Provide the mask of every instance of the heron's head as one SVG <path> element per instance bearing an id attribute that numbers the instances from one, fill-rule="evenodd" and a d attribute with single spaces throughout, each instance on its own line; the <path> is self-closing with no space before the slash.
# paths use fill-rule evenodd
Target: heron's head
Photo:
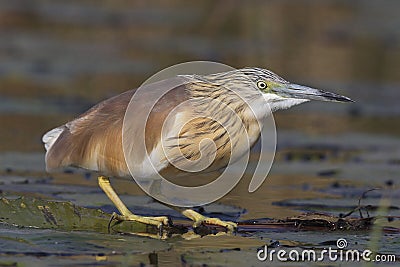
<path id="1" fill-rule="evenodd" d="M 312 100 L 343 102 L 355 102 L 347 97 L 302 85 L 291 83 L 282 78 L 269 70 L 258 68 L 245 68 L 240 70 L 239 70 L 249 78 L 261 92 L 265 99 L 269 104 L 272 110 L 285 109 L 298 104 Z"/>

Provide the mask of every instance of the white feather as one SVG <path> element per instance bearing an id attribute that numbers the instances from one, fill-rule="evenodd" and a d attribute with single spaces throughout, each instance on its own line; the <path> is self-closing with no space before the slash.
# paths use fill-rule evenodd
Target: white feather
<path id="1" fill-rule="evenodd" d="M 277 110 L 291 108 L 289 107 L 310 101 L 307 99 L 287 98 L 279 96 L 275 94 L 273 94 L 263 93 L 264 99 L 266 100 L 270 107 L 273 112 Z"/>
<path id="2" fill-rule="evenodd" d="M 44 134 L 42 138 L 42 142 L 44 143 L 46 151 L 49 151 L 56 141 L 60 135 L 65 129 L 65 126 L 62 126 L 51 130 L 45 134 Z"/>

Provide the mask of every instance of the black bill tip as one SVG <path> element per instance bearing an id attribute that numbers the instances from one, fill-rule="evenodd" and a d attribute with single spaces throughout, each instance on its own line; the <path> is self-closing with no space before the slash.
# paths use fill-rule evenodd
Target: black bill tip
<path id="1" fill-rule="evenodd" d="M 325 98 L 329 101 L 344 102 L 352 102 L 354 103 L 355 101 L 348 97 L 344 96 L 329 92 L 323 92 L 321 96 Z"/>

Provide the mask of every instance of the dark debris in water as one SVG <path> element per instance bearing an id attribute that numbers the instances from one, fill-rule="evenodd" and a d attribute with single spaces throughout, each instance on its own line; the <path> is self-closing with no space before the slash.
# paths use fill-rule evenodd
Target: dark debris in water
<path id="1" fill-rule="evenodd" d="M 361 218 L 342 218 L 326 214 L 318 213 L 309 213 L 298 216 L 285 219 L 285 223 L 293 223 L 293 225 L 299 229 L 304 230 L 312 230 L 316 231 L 321 230 L 327 230 L 331 231 L 340 230 L 348 230 L 352 231 L 361 230 L 369 230 L 375 220 L 375 217 Z"/>
<path id="2" fill-rule="evenodd" d="M 252 231 L 259 231 L 271 229 L 278 230 L 285 230 L 283 229 L 291 230 L 324 231 L 363 231 L 370 230 L 377 218 L 386 218 L 390 222 L 400 219 L 400 216 L 370 216 L 369 211 L 372 210 L 378 210 L 381 206 L 362 205 L 362 199 L 366 197 L 367 194 L 381 189 L 379 188 L 373 188 L 363 192 L 358 200 L 358 205 L 345 214 L 339 214 L 339 216 L 323 213 L 305 213 L 298 216 L 287 218 L 283 220 L 270 219 L 258 220 L 252 220 L 244 222 L 240 225 L 240 230 L 245 231 L 247 227 Z M 384 227 L 382 231 L 389 233 L 400 233 L 400 229 L 393 227 Z M 395 206 L 387 206 L 386 208 L 390 210 L 400 209 Z M 359 217 L 349 217 L 357 212 L 359 213 Z"/>
<path id="3" fill-rule="evenodd" d="M 318 213 L 306 213 L 293 217 L 289 217 L 285 219 L 261 219 L 244 221 L 239 223 L 238 230 L 239 233 L 252 232 L 279 232 L 302 231 L 369 231 L 378 217 L 357 218 L 353 217 L 347 218 L 342 218 L 328 214 Z M 395 227 L 384 227 L 383 230 L 386 233 L 400 233 L 400 229 Z M 393 216 L 386 216 L 385 218 L 390 222 L 396 219 L 400 219 L 400 218 Z"/>
<path id="4" fill-rule="evenodd" d="M 320 176 L 327 177 L 331 177 L 339 173 L 339 171 L 335 169 L 331 169 L 327 170 L 324 170 L 317 173 L 319 177 Z"/>
<path id="5" fill-rule="evenodd" d="M 335 161 L 358 161 L 358 155 L 360 151 L 354 148 L 345 147 L 337 145 L 321 144 L 315 144 L 313 145 L 307 145 L 287 148 L 283 148 L 277 156 L 277 160 L 282 160 L 290 162 L 296 161 L 303 162 L 312 162 Z"/>

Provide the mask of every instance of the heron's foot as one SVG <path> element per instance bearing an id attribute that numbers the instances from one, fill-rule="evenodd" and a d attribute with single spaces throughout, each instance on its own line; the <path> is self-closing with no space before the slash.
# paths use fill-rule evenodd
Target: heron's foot
<path id="1" fill-rule="evenodd" d="M 227 229 L 228 232 L 234 232 L 237 228 L 237 223 L 229 221 L 224 221 L 218 218 L 212 218 L 202 215 L 199 213 L 191 209 L 186 209 L 181 213 L 185 216 L 194 221 L 193 227 L 195 228 L 203 224 L 207 224 L 221 226 Z"/>
<path id="2" fill-rule="evenodd" d="M 131 221 L 136 222 L 157 227 L 160 236 L 163 236 L 165 226 L 171 226 L 172 222 L 169 218 L 165 216 L 153 217 L 149 217 L 137 215 L 132 213 L 125 205 L 121 200 L 112 187 L 110 183 L 109 178 L 103 176 L 99 176 L 98 179 L 99 185 L 109 198 L 115 205 L 122 215 L 120 215 L 113 213 L 108 225 L 108 231 L 110 232 L 111 225 L 114 220 L 118 221 L 116 222 Z"/>
<path id="3" fill-rule="evenodd" d="M 111 228 L 112 221 L 116 220 L 119 223 L 126 221 L 136 222 L 155 227 L 159 230 L 158 231 L 159 237 L 163 238 L 164 234 L 164 229 L 171 226 L 172 222 L 169 218 L 165 216 L 151 217 L 136 215 L 137 214 L 120 215 L 114 212 L 111 217 L 108 226 L 108 232 L 110 232 Z M 153 236 L 152 233 L 151 236 Z"/>
<path id="4" fill-rule="evenodd" d="M 114 213 L 113 214 L 111 220 L 116 220 L 121 222 L 124 221 L 132 221 L 145 224 L 147 225 L 151 225 L 155 226 L 159 228 L 163 226 L 170 226 L 170 222 L 169 218 L 165 216 L 151 217 L 137 215 L 133 214 L 125 215 L 121 215 Z"/>

